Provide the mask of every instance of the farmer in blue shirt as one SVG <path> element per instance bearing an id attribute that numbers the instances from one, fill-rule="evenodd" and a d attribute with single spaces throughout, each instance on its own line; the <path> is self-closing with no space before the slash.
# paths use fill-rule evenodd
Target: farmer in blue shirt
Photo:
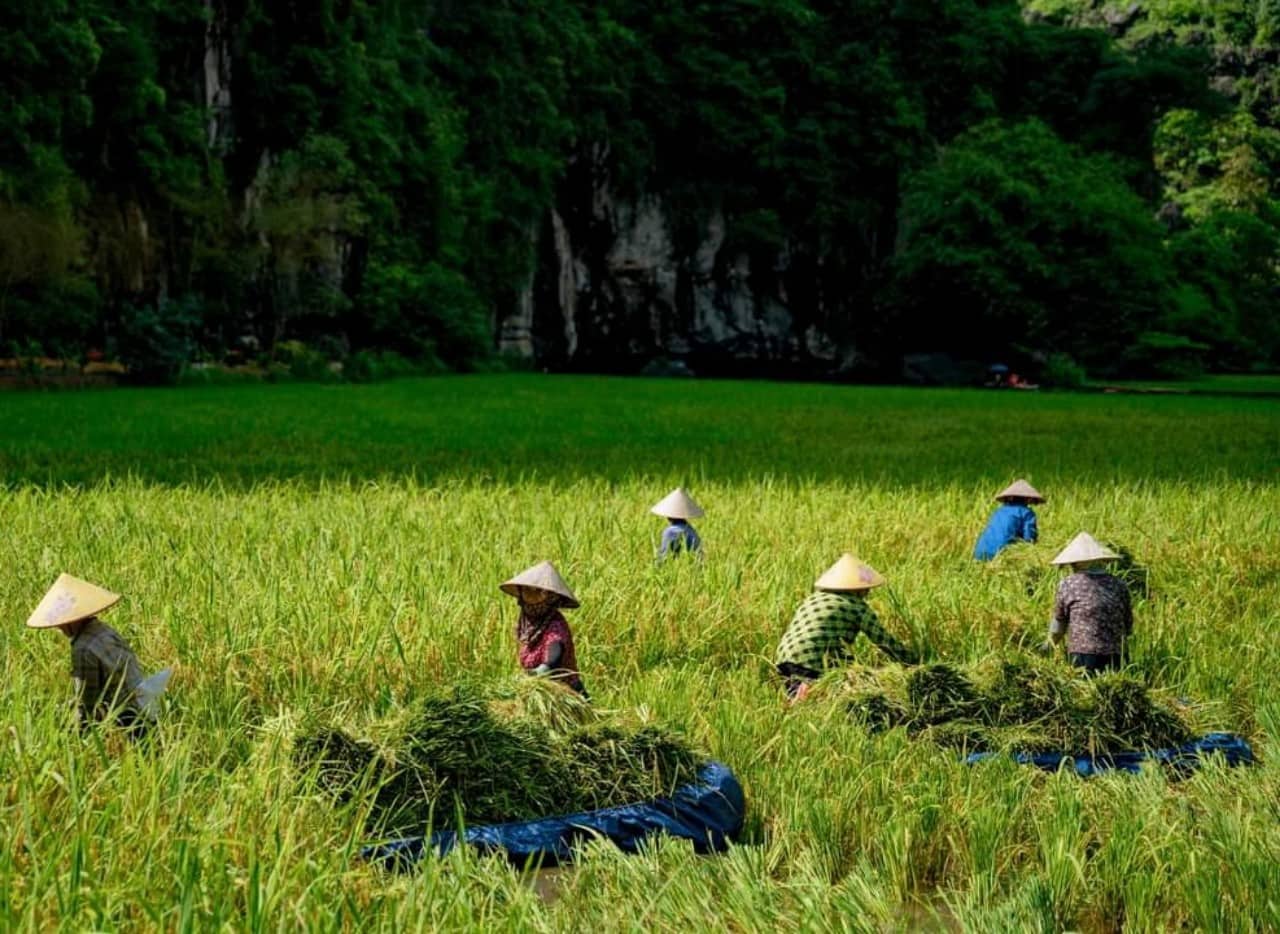
<path id="1" fill-rule="evenodd" d="M 1038 535 L 1037 518 L 1030 504 L 1045 502 L 1044 497 L 1025 480 L 1019 479 L 998 494 L 995 499 L 1003 504 L 993 513 L 977 542 L 974 551 L 974 558 L 980 561 L 990 561 L 1005 547 L 1017 541 L 1036 542 Z"/>
<path id="2" fill-rule="evenodd" d="M 683 487 L 678 487 L 662 500 L 651 508 L 651 513 L 668 519 L 668 525 L 663 531 L 657 556 L 659 562 L 669 556 L 685 552 L 693 554 L 700 553 L 701 547 L 700 537 L 688 520 L 703 516 L 704 512 Z"/>

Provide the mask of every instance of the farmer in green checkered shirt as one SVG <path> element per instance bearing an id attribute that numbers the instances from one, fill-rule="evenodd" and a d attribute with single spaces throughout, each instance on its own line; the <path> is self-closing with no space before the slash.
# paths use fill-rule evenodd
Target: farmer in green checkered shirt
<path id="1" fill-rule="evenodd" d="M 815 583 L 815 591 L 800 605 L 779 644 L 775 657 L 776 670 L 784 680 L 788 697 L 794 702 L 803 699 L 811 683 L 822 675 L 823 671 L 847 660 L 854 640 L 861 633 L 897 662 L 914 662 L 914 654 L 884 629 L 865 598 L 866 591 L 885 582 L 873 568 L 846 553 Z"/>

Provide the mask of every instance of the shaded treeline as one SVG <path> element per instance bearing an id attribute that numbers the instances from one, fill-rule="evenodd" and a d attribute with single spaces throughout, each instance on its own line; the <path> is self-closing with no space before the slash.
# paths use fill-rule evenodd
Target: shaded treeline
<path id="1" fill-rule="evenodd" d="M 904 350 L 937 349 L 964 356 L 1053 353 L 1099 372 L 1160 372 L 1277 363 L 1280 139 L 1266 88 L 1246 94 L 1211 81 L 1216 63 L 1196 37 L 1155 29 L 1121 45 L 1056 2 L 1029 24 L 1015 0 L 716 0 L 687 4 L 608 0 L 384 0 L 13 0 L 0 13 L 0 339 L 13 353 L 118 354 L 142 374 L 167 375 L 182 359 L 273 351 L 282 340 L 301 340 L 332 357 L 375 348 L 463 368 L 493 353 L 500 321 L 522 302 L 539 300 L 530 284 L 549 216 L 585 174 L 613 199 L 659 199 L 676 242 L 695 252 L 713 213 L 725 226 L 715 276 L 746 256 L 753 280 L 776 278 L 798 328 L 813 328 L 840 347 L 847 372 L 891 373 Z M 1237 3 L 1254 40 L 1271 29 L 1267 3 Z M 608 360 L 608 334 L 587 328 L 582 360 Z M 546 359 L 573 365 L 553 347 Z"/>

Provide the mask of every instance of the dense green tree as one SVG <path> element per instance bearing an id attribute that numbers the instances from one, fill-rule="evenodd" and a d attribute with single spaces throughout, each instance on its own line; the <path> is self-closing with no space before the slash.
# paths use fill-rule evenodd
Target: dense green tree
<path id="1" fill-rule="evenodd" d="M 1140 336 L 1175 299 L 1172 263 L 1147 206 L 1127 187 L 1112 161 L 1064 143 L 1043 123 L 1030 121 L 1014 125 L 984 124 L 959 137 L 934 164 L 913 177 L 905 193 L 903 249 L 895 264 L 895 293 L 903 310 L 899 325 L 904 333 L 929 336 L 933 346 L 992 359 L 1018 346 L 1065 352 L 1088 367 L 1114 370 Z"/>
<path id="2" fill-rule="evenodd" d="M 585 0 L 13 0 L 0 18 L 0 338 L 73 353 L 96 344 L 162 360 L 154 373 L 172 372 L 171 357 L 199 344 L 212 354 L 253 334 L 265 349 L 295 338 L 353 351 L 379 347 L 464 367 L 490 351 L 493 321 L 530 282 L 553 207 L 577 232 L 592 235 L 594 192 L 660 197 L 681 251 L 693 251 L 714 213 L 726 224 L 723 264 L 745 253 L 758 286 L 786 292 L 799 329 L 811 325 L 893 369 L 894 355 L 925 332 L 942 348 L 975 353 L 1014 331 L 1028 348 L 1067 350 L 1095 367 L 1237 365 L 1276 360 L 1277 208 L 1279 71 L 1266 63 L 1278 21 L 1275 0 L 1159 0 L 1132 11 L 1098 0 L 706 0 L 691 3 Z"/>

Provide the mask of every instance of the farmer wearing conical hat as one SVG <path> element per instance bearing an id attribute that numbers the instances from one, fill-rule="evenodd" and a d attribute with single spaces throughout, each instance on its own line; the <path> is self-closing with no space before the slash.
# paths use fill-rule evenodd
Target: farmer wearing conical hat
<path id="1" fill-rule="evenodd" d="M 664 560 L 667 556 L 687 552 L 691 554 L 700 553 L 701 539 L 688 520 L 704 516 L 704 512 L 683 487 L 678 487 L 650 509 L 651 513 L 668 519 L 668 525 L 663 531 L 657 555 L 658 562 Z"/>
<path id="2" fill-rule="evenodd" d="M 1044 497 L 1025 480 L 1019 479 L 996 495 L 995 499 L 1003 504 L 994 511 L 979 538 L 974 549 L 974 558 L 980 561 L 992 560 L 1003 548 L 1018 541 L 1035 542 L 1038 537 L 1037 517 L 1030 505 L 1045 502 Z"/>
<path id="3" fill-rule="evenodd" d="M 1086 532 L 1081 532 L 1052 562 L 1057 565 L 1069 565 L 1073 573 L 1060 583 L 1056 595 L 1048 642 L 1041 647 L 1048 654 L 1065 639 L 1071 664 L 1090 673 L 1121 668 L 1123 661 L 1124 642 L 1132 631 L 1133 621 L 1129 590 L 1125 583 L 1105 570 L 1104 565 L 1120 556 L 1102 545 Z"/>
<path id="4" fill-rule="evenodd" d="M 530 674 L 550 676 L 586 697 L 586 692 L 577 665 L 572 634 L 560 610 L 579 607 L 579 602 L 550 561 L 543 561 L 500 585 L 501 590 L 517 598 L 520 610 L 516 633 L 520 665 Z"/>
<path id="5" fill-rule="evenodd" d="M 142 681 L 141 671 L 137 658 L 127 643 L 116 631 L 99 620 L 97 616 L 117 604 L 121 596 L 65 573 L 57 580 L 28 619 L 26 626 L 39 629 L 58 628 L 71 640 L 72 676 L 79 718 L 82 728 L 92 722 L 113 719 L 136 736 L 144 730 L 145 724 L 137 691 Z"/>
<path id="6" fill-rule="evenodd" d="M 884 629 L 866 599 L 866 591 L 885 583 L 880 574 L 850 554 L 845 554 L 815 582 L 815 591 L 802 602 L 782 637 L 775 655 L 775 665 L 786 686 L 787 695 L 795 702 L 804 697 L 811 682 L 820 677 L 823 671 L 847 661 L 854 641 L 860 632 L 892 658 L 904 662 L 913 660 L 914 654 Z"/>

